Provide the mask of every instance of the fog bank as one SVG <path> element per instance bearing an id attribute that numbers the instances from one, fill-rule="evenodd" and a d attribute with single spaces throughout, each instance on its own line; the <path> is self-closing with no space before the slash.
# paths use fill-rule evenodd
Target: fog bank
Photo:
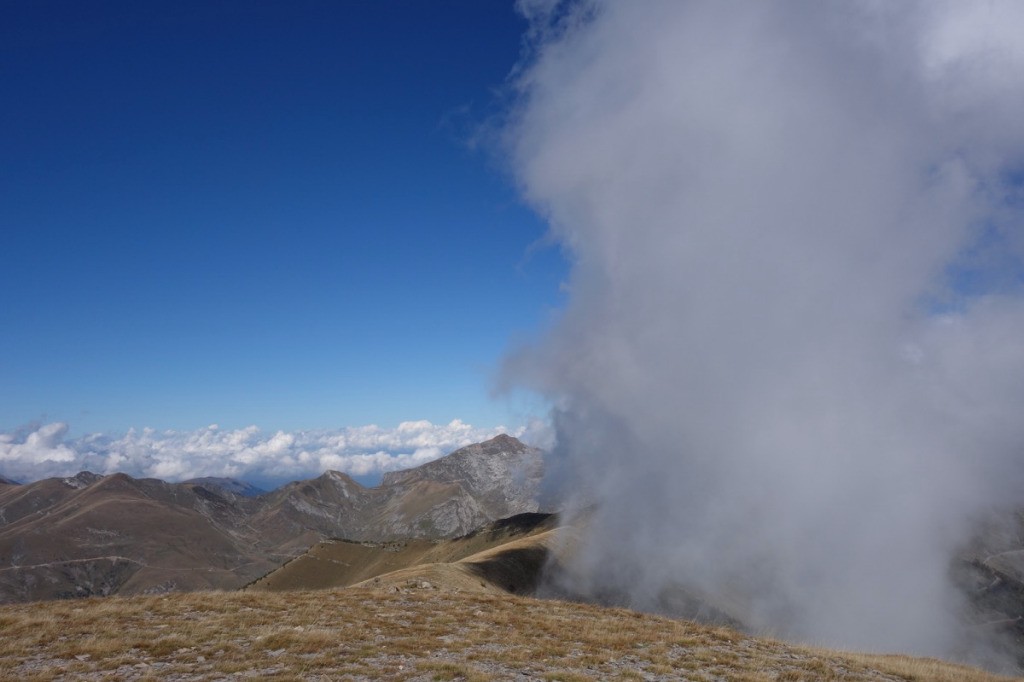
<path id="1" fill-rule="evenodd" d="M 574 569 L 575 588 L 587 591 L 626 590 L 634 605 L 654 604 L 665 587 L 680 580 L 757 629 L 827 644 L 947 655 L 963 635 L 946 565 L 973 515 L 997 503 L 1024 502 L 1024 301 L 1020 268 L 1024 247 L 1024 5 L 1012 2 L 686 2 L 556 3 L 520 2 L 532 22 L 528 55 L 515 74 L 516 106 L 503 133 L 512 169 L 526 199 L 545 218 L 572 261 L 567 309 L 545 338 L 508 358 L 505 379 L 543 393 L 556 404 L 555 475 L 599 500 L 588 541 Z"/>

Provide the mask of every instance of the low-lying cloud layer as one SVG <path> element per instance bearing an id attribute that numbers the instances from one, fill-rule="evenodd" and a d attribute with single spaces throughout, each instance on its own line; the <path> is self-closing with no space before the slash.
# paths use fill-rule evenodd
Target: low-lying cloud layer
<path id="1" fill-rule="evenodd" d="M 947 579 L 948 560 L 975 514 L 999 503 L 1024 503 L 1024 269 L 1024 5 L 1017 2 L 697 2 L 655 0 L 648 2 L 520 2 L 534 24 L 531 58 L 517 70 L 518 105 L 505 131 L 511 163 L 525 197 L 546 219 L 573 262 L 565 314 L 544 340 L 509 359 L 507 379 L 539 390 L 555 403 L 557 472 L 603 501 L 575 570 L 576 589 L 625 591 L 636 605 L 656 603 L 664 588 L 680 581 L 759 628 L 817 642 L 942 654 L 962 643 L 956 596 Z"/>
<path id="2" fill-rule="evenodd" d="M 426 421 L 404 422 L 394 429 L 371 425 L 331 430 L 264 433 L 255 426 L 225 431 L 214 425 L 193 431 L 131 430 L 122 435 L 93 434 L 67 440 L 68 424 L 52 423 L 0 434 L 0 474 L 23 482 L 54 476 L 67 476 L 86 469 L 101 474 L 123 472 L 136 477 L 154 477 L 174 482 L 204 476 L 231 477 L 267 484 L 317 476 L 327 470 L 339 470 L 358 477 L 413 467 L 438 458 L 458 448 L 505 433 L 520 436 L 528 429 L 476 428 L 457 419 L 442 426 Z"/>

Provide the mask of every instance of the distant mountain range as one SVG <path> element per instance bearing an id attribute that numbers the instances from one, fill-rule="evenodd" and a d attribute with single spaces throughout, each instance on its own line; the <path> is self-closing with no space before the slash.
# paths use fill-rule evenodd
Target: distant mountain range
<path id="1" fill-rule="evenodd" d="M 174 484 L 155 479 L 135 479 L 124 474 L 102 476 L 86 472 L 67 478 L 54 478 L 21 485 L 0 481 L 0 602 L 211 588 L 235 588 L 254 580 L 324 539 L 383 540 L 394 538 L 442 538 L 459 536 L 496 519 L 538 510 L 537 498 L 543 465 L 540 451 L 504 434 L 491 440 L 463 448 L 439 460 L 405 471 L 387 474 L 379 487 L 365 488 L 345 474 L 331 470 L 316 479 L 294 482 L 268 493 L 231 479 L 200 479 Z"/>

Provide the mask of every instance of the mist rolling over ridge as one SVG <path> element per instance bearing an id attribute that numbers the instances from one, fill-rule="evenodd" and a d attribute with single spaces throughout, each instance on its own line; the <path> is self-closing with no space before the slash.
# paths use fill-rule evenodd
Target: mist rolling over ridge
<path id="1" fill-rule="evenodd" d="M 540 391 L 556 404 L 553 474 L 598 501 L 587 542 L 571 570 L 576 590 L 625 592 L 636 606 L 650 605 L 678 581 L 722 604 L 752 628 L 831 645 L 950 655 L 964 642 L 963 606 L 948 577 L 948 562 L 980 513 L 1024 501 L 1024 300 L 1021 283 L 1024 134 L 1024 9 L 1014 3 L 665 3 L 519 3 L 534 23 L 532 48 L 516 76 L 518 106 L 503 132 L 516 180 L 572 260 L 567 309 L 544 338 L 507 358 L 504 381 Z"/>

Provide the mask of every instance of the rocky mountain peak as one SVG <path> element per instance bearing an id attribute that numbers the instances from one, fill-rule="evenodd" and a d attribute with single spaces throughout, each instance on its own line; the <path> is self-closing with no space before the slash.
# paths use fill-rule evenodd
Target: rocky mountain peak
<path id="1" fill-rule="evenodd" d="M 517 439 L 506 434 L 501 434 L 487 441 L 466 446 L 455 451 L 444 457 L 412 469 L 385 473 L 382 482 L 383 486 L 398 485 L 424 479 L 447 482 L 464 482 L 478 480 L 495 480 L 503 475 L 498 471 L 516 467 L 518 460 L 540 461 L 540 451 L 525 445 Z"/>
<path id="2" fill-rule="evenodd" d="M 322 476 L 322 478 L 346 485 L 347 486 L 357 486 L 361 487 L 359 483 L 353 479 L 346 473 L 335 470 L 327 470 Z"/>
<path id="3" fill-rule="evenodd" d="M 72 477 L 62 479 L 62 482 L 69 487 L 76 489 L 84 488 L 104 478 L 102 475 L 97 474 L 87 471 L 82 471 Z"/>
<path id="4" fill-rule="evenodd" d="M 516 438 L 507 434 L 500 434 L 489 440 L 484 441 L 479 444 L 482 450 L 489 454 L 492 452 L 503 452 L 518 453 L 530 449 L 526 445 Z"/>

